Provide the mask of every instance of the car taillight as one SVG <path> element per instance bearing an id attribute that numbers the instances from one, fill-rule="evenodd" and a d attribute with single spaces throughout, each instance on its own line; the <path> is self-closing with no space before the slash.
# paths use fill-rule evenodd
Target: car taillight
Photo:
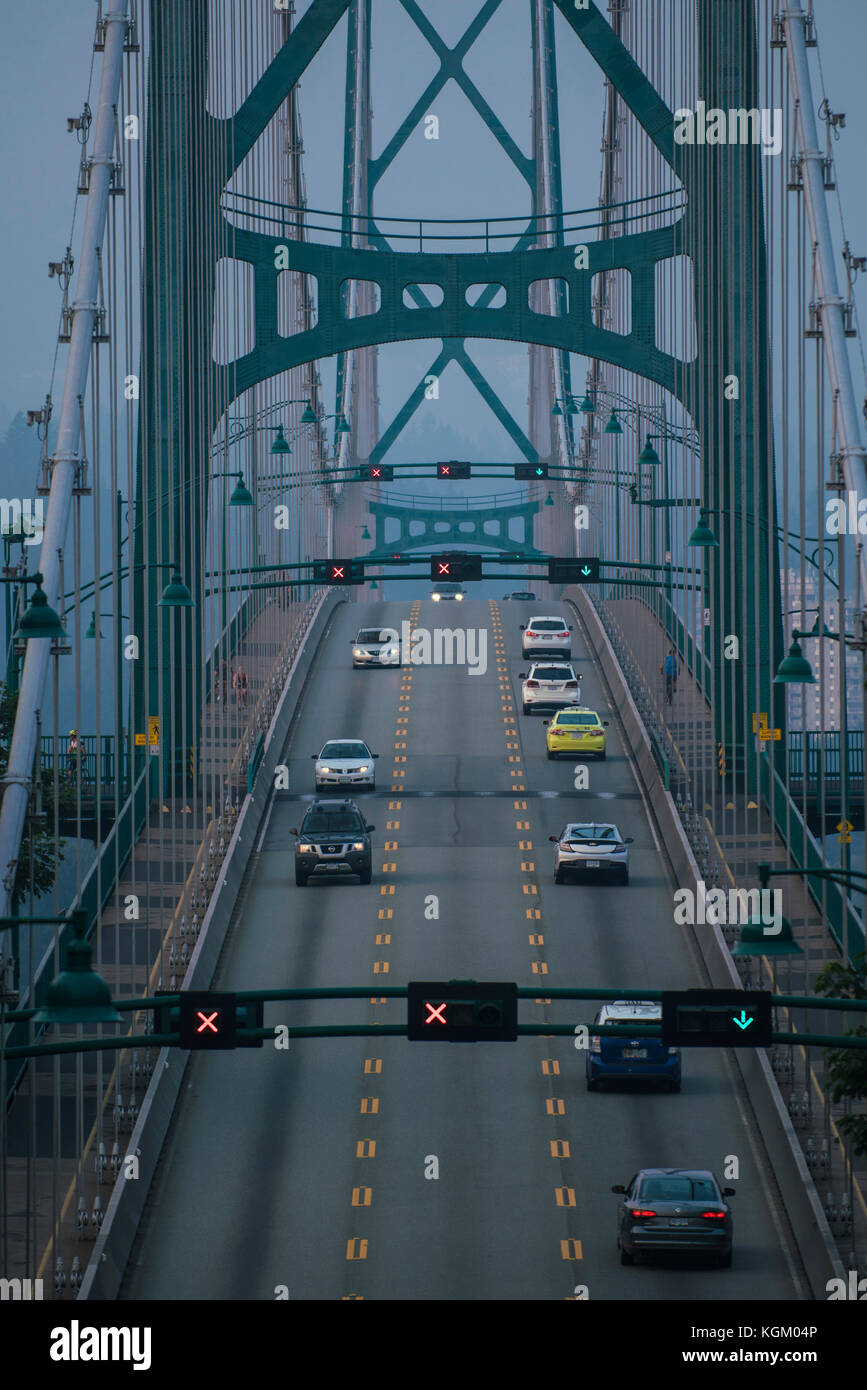
<path id="1" fill-rule="evenodd" d="M 723 1211 L 706 1211 L 701 1213 L 702 1218 L 707 1219 L 725 1219 L 726 1213 Z"/>
<path id="2" fill-rule="evenodd" d="M 640 1219 L 646 1219 L 655 1217 L 657 1214 L 654 1210 L 633 1209 L 630 1214 L 633 1220 Z"/>
<path id="3" fill-rule="evenodd" d="M 592 1035 L 590 1039 L 590 1050 L 595 1053 L 601 1053 L 601 1036 L 597 1035 Z"/>
<path id="4" fill-rule="evenodd" d="M 526 684 L 527 688 L 540 688 L 540 682 L 536 680 L 527 680 Z"/>
<path id="5" fill-rule="evenodd" d="M 578 680 L 565 682 L 565 688 L 570 689 L 578 689 Z"/>

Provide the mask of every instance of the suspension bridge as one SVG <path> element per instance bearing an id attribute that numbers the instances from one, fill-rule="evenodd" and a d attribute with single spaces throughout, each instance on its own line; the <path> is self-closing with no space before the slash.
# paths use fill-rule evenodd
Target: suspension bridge
<path id="1" fill-rule="evenodd" d="M 834 150 L 845 124 L 821 71 L 823 5 L 770 0 L 525 0 L 444 11 L 412 0 L 97 0 L 92 67 L 68 130 L 72 233 L 48 267 L 61 295 L 49 388 L 32 424 L 32 499 L 3 507 L 6 673 L 2 704 L 0 1079 L 3 1084 L 1 1274 L 44 1282 L 56 1298 L 398 1298 L 811 1299 L 848 1270 L 867 1273 L 867 1170 L 822 1050 L 794 1040 L 817 1029 L 799 1004 L 779 1005 L 775 1047 L 751 1053 L 685 1052 L 683 1092 L 650 1107 L 630 1091 L 583 1094 L 584 1055 L 554 1030 L 593 1020 L 557 988 L 738 987 L 804 998 L 828 968 L 855 970 L 864 945 L 864 745 L 867 645 L 865 386 L 855 299 L 861 230 L 840 221 Z M 726 1275 L 665 1266 L 619 1269 L 603 1192 L 647 1164 L 716 1170 L 740 1154 L 737 1224 L 750 1253 Z M 351 735 L 380 755 L 376 786 L 357 795 L 372 835 L 372 884 L 291 887 L 297 829 L 315 792 L 310 754 Z M 469 977 L 518 980 L 527 1022 L 553 1031 L 500 1049 L 407 1049 L 392 985 Z M 552 762 L 541 723 L 518 713 L 528 660 L 522 629 L 545 613 L 566 618 L 583 702 L 609 721 L 605 762 Z M 287 1026 L 290 1043 L 197 1058 L 158 1039 L 157 995 L 274 988 L 300 997 L 265 1004 L 267 1027 Z M 458 665 L 355 669 L 356 633 L 443 621 L 484 632 L 488 666 L 472 681 Z M 552 887 L 547 838 L 582 819 L 632 836 L 630 887 Z M 684 930 L 671 915 L 675 888 L 757 888 L 761 861 L 780 874 L 784 919 L 767 938 L 726 922 Z M 394 171 L 435 158 L 451 87 L 463 98 L 457 147 L 426 205 L 412 205 Z M 462 603 L 430 605 L 427 563 L 441 549 L 483 556 Z M 478 136 L 508 169 L 511 202 L 478 208 L 472 163 Z M 592 194 L 564 135 L 579 88 L 594 113 Z M 71 962 L 85 960 L 111 993 L 102 1013 L 67 1014 Z M 451 404 L 450 381 L 499 432 L 500 462 Z M 599 560 L 598 583 L 555 583 L 549 559 Z M 399 79 L 405 115 L 376 121 L 377 85 Z M 531 99 L 501 108 L 491 52 Z M 293 1029 L 335 1022 L 360 1036 L 295 1041 Z M 462 460 L 432 458 L 433 414 Z M 339 94 L 333 149 L 315 126 Z M 333 560 L 355 564 L 353 585 L 327 582 Z M 331 1004 L 305 995 L 332 987 L 364 996 Z M 536 597 L 503 601 L 505 577 Z M 846 525 L 828 529 L 828 501 L 841 503 Z M 678 679 L 665 699 L 669 653 Z"/>

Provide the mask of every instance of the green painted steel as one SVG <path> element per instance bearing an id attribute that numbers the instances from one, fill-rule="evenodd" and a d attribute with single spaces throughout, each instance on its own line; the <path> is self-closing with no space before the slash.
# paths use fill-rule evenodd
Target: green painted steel
<path id="1" fill-rule="evenodd" d="M 424 548 L 429 550 L 447 543 L 453 548 L 469 545 L 490 547 L 505 553 L 519 553 L 528 557 L 536 553 L 533 544 L 533 519 L 542 505 L 537 501 L 498 506 L 465 508 L 427 509 L 421 506 L 400 506 L 385 499 L 367 504 L 377 524 L 373 552 L 364 556 L 365 560 L 386 559 L 395 553 Z M 523 519 L 524 537 L 516 540 L 509 535 L 509 523 L 516 518 Z M 398 521 L 400 528 L 399 538 L 386 540 L 385 531 L 388 521 Z M 421 525 L 423 530 L 415 535 L 410 532 L 410 525 Z M 485 531 L 485 525 L 498 528 L 494 531 Z"/>

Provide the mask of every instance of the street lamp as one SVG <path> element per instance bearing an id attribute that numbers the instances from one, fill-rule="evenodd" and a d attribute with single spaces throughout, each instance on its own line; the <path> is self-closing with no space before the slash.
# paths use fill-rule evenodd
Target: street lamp
<path id="1" fill-rule="evenodd" d="M 29 640 L 34 638 L 69 639 L 58 615 L 50 605 L 42 587 L 43 577 L 39 572 L 31 576 L 24 576 L 13 579 L 4 578 L 0 582 L 24 584 L 35 582 L 36 586 L 29 606 L 21 618 L 13 636 L 15 640 Z"/>
<path id="2" fill-rule="evenodd" d="M 180 567 L 175 563 L 168 564 L 156 564 L 151 568 L 171 568 L 172 574 L 169 582 L 165 587 L 157 606 L 171 608 L 191 608 L 195 606 L 189 589 L 183 581 L 180 571 Z"/>
<path id="3" fill-rule="evenodd" d="M 608 434 L 622 434 L 623 430 L 614 407 L 612 407 L 610 416 L 604 427 L 604 432 Z"/>
<path id="4" fill-rule="evenodd" d="M 67 948 L 66 969 L 51 982 L 46 991 L 45 1002 L 32 1018 L 35 1023 L 63 1025 L 97 1023 L 123 1023 L 123 1016 L 113 1007 L 109 985 L 91 967 L 92 950 L 85 938 L 86 912 L 77 909 L 71 916 L 75 938 Z"/>
<path id="5" fill-rule="evenodd" d="M 269 451 L 272 455 L 281 454 L 291 454 L 291 449 L 289 444 L 285 437 L 282 424 L 277 427 L 277 433 Z"/>
<path id="6" fill-rule="evenodd" d="M 687 543 L 688 547 L 697 548 L 719 548 L 719 544 L 708 522 L 708 510 L 703 508 L 699 511 L 699 520 Z"/>
<path id="7" fill-rule="evenodd" d="M 579 413 L 579 408 L 576 406 L 573 395 L 555 398 L 555 403 L 550 413 L 553 416 L 573 415 Z M 564 404 L 564 408 L 561 408 L 561 400 Z"/>

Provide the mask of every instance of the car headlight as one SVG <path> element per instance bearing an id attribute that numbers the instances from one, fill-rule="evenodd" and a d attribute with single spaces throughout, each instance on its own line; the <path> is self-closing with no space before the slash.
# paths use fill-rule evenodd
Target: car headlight
<path id="1" fill-rule="evenodd" d="M 364 654 L 360 648 L 353 648 L 353 655 L 357 657 L 361 656 Z"/>
<path id="2" fill-rule="evenodd" d="M 330 774 L 332 770 L 327 766 L 319 765 L 316 770 L 322 773 Z"/>
<path id="3" fill-rule="evenodd" d="M 297 847 L 299 853 L 312 853 L 314 849 L 313 845 L 301 843 Z"/>
<path id="4" fill-rule="evenodd" d="M 359 773 L 365 773 L 369 771 L 369 765 L 363 765 L 355 770 Z"/>
<path id="5" fill-rule="evenodd" d="M 457 601 L 462 601 L 464 596 L 462 593 L 457 593 L 455 597 Z"/>
<path id="6" fill-rule="evenodd" d="M 434 602 L 440 601 L 440 595 L 436 593 L 435 593 L 431 596 Z"/>
<path id="7" fill-rule="evenodd" d="M 354 842 L 352 846 L 353 851 L 363 851 L 365 847 L 364 842 Z"/>

